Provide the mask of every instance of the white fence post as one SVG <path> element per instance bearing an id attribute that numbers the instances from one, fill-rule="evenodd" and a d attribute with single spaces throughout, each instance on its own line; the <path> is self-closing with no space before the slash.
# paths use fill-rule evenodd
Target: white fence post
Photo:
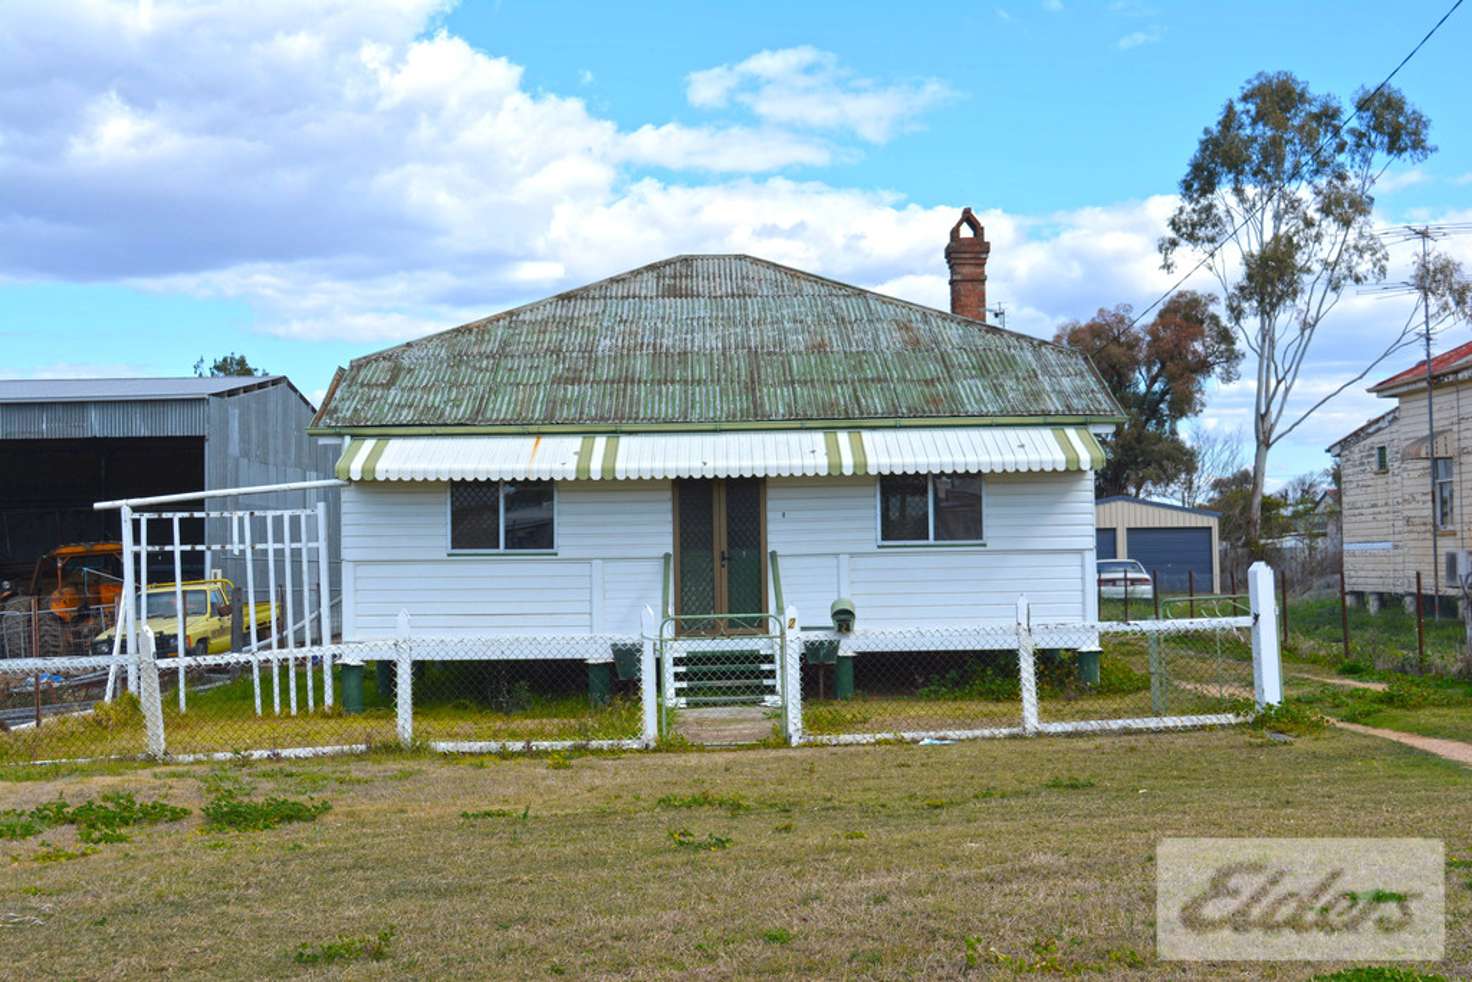
<path id="1" fill-rule="evenodd" d="M 254 566 L 255 562 L 255 545 L 253 539 L 253 513 L 247 512 L 244 516 L 243 527 L 246 591 L 241 615 L 248 626 L 254 707 L 256 716 L 262 716 L 260 663 Z"/>
<path id="2" fill-rule="evenodd" d="M 141 632 L 141 643 L 137 659 L 140 684 L 137 691 L 144 720 L 147 754 L 156 759 L 162 759 L 166 752 L 165 736 L 156 657 L 154 632 L 145 625 Z"/>
<path id="3" fill-rule="evenodd" d="M 1273 569 L 1264 562 L 1259 561 L 1252 564 L 1248 571 L 1249 595 L 1252 620 L 1251 636 L 1252 640 L 1254 689 L 1257 708 L 1282 704 L 1282 682 Z"/>
<path id="4" fill-rule="evenodd" d="M 182 553 L 180 547 L 180 520 L 176 513 L 171 522 L 172 534 L 174 582 L 174 593 L 176 608 L 176 624 L 175 653 L 178 660 L 178 705 L 181 715 L 186 711 L 186 681 L 185 656 L 193 653 L 187 650 L 187 627 L 182 578 Z"/>
<path id="5" fill-rule="evenodd" d="M 332 642 L 332 630 L 327 507 L 325 501 L 318 500 L 316 507 L 318 540 L 317 544 L 319 579 L 319 632 L 324 651 L 322 657 L 323 685 L 323 705 L 330 709 L 334 703 L 334 687 L 332 657 L 330 650 Z"/>
<path id="6" fill-rule="evenodd" d="M 1036 678 L 1035 649 L 1030 627 L 1030 609 L 1026 596 L 1019 596 L 1016 607 L 1017 625 L 1017 645 L 1023 729 L 1025 734 L 1034 736 L 1039 730 L 1039 717 Z"/>
<path id="7" fill-rule="evenodd" d="M 396 700 L 397 734 L 401 745 L 408 749 L 413 741 L 412 676 L 413 667 L 410 616 L 406 609 L 401 609 L 397 618 L 397 637 L 395 648 L 397 657 L 396 676 Z"/>
<path id="8" fill-rule="evenodd" d="M 642 716 L 642 739 L 646 747 L 654 747 L 659 737 L 658 727 L 659 719 L 657 699 L 657 668 L 655 654 L 654 636 L 658 628 L 655 615 L 650 605 L 645 605 L 641 613 L 641 643 L 640 688 Z"/>
<path id="9" fill-rule="evenodd" d="M 123 546 L 123 590 L 127 620 L 127 630 L 126 651 L 130 658 L 127 671 L 127 690 L 136 696 L 138 692 L 138 673 L 136 657 L 139 651 L 137 590 L 133 528 L 133 511 L 125 504 L 120 510 L 121 533 Z"/>
<path id="10" fill-rule="evenodd" d="M 790 746 L 800 745 L 803 736 L 800 662 L 801 642 L 798 630 L 798 612 L 794 606 L 788 605 L 784 612 L 779 671 L 783 674 L 781 688 L 787 741 Z"/>

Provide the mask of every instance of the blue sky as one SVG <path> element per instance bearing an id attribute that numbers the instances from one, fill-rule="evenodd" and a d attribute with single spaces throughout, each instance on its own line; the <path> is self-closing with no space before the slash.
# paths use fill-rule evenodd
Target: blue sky
<path id="1" fill-rule="evenodd" d="M 1179 176 L 1202 128 L 1252 72 L 1284 68 L 1341 97 L 1382 77 L 1445 10 L 1447 2 L 1274 4 L 1018 2 L 1001 4 L 579 4 L 353 0 L 99 3 L 21 1 L 0 24 L 0 324 L 10 376 L 186 374 L 197 357 L 236 350 L 318 394 L 336 366 L 355 356 L 677 252 L 747 251 L 921 302 L 944 305 L 943 238 L 961 204 L 977 207 L 994 242 L 990 294 L 1009 308 L 1009 326 L 1041 335 L 1102 305 L 1149 303 L 1168 282 L 1152 251 Z M 1460 79 L 1472 14 L 1460 11 L 1396 81 L 1431 119 L 1438 153 L 1419 167 L 1391 171 L 1378 199 L 1382 221 L 1472 219 L 1472 114 Z M 1334 313 L 1303 383 L 1304 397 L 1329 390 L 1364 366 L 1355 361 L 1404 318 L 1404 301 L 1353 297 Z M 1278 480 L 1327 463 L 1321 447 L 1379 409 L 1357 389 L 1328 406 L 1275 452 L 1269 472 Z M 1241 384 L 1213 394 L 1203 425 L 1245 429 L 1250 393 Z M 1373 373 L 1386 374 L 1414 360 L 1406 354 Z M 1472 261 L 1472 241 L 1447 246 Z"/>

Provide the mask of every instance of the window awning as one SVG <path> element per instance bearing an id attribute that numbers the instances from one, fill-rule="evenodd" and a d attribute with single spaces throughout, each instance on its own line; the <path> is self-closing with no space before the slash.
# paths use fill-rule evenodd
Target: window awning
<path id="1" fill-rule="evenodd" d="M 909 473 L 988 473 L 1097 470 L 1104 462 L 1103 449 L 1085 427 L 1046 427 L 982 426 L 851 430 L 792 430 L 584 435 L 577 434 L 351 438 L 336 465 L 337 478 L 360 481 L 529 480 L 597 480 L 874 475 Z"/>

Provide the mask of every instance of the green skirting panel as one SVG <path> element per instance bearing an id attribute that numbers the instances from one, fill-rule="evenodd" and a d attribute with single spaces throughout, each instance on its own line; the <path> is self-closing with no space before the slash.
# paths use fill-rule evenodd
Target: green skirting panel
<path id="1" fill-rule="evenodd" d="M 364 710 L 364 666 L 360 663 L 345 663 L 340 664 L 339 686 L 342 711 L 346 714 L 358 714 Z"/>
<path id="2" fill-rule="evenodd" d="M 1085 685 L 1098 686 L 1100 682 L 1100 661 L 1101 653 L 1097 651 L 1078 651 L 1077 656 L 1077 667 L 1079 681 Z"/>
<path id="3" fill-rule="evenodd" d="M 588 691 L 591 704 L 598 706 L 606 705 L 611 699 L 613 687 L 614 664 L 607 662 L 587 663 L 588 683 Z"/>
<path id="4" fill-rule="evenodd" d="M 641 673 L 642 645 L 638 644 L 614 644 L 612 650 L 617 680 L 622 681 L 631 681 L 639 679 Z"/>
<path id="5" fill-rule="evenodd" d="M 854 693 L 854 656 L 849 656 L 836 657 L 835 666 L 834 684 L 835 698 L 842 700 L 852 699 Z"/>

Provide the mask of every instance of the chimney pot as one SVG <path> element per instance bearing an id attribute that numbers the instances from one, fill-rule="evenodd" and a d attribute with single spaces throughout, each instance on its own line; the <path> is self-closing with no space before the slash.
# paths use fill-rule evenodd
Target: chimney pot
<path id="1" fill-rule="evenodd" d="M 966 207 L 950 233 L 950 240 L 945 249 L 945 257 L 950 271 L 951 313 L 982 321 L 986 321 L 986 268 L 990 247 L 984 236 L 984 229 L 970 207 Z M 970 230 L 971 235 L 963 235 L 963 227 Z"/>

